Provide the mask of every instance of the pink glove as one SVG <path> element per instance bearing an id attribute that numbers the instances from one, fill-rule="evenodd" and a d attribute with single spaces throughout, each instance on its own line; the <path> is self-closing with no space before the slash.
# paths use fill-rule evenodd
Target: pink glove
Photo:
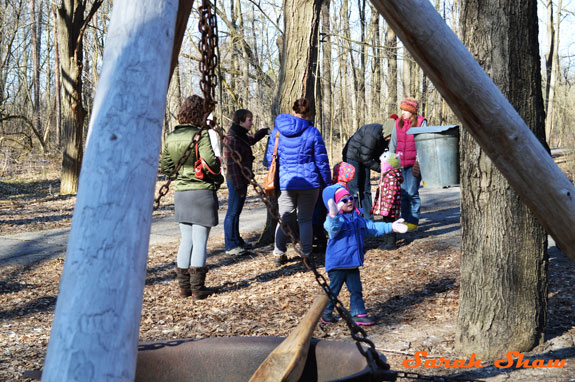
<path id="1" fill-rule="evenodd" d="M 344 205 L 346 203 L 340 202 L 336 205 L 335 201 L 334 200 L 330 198 L 328 201 L 329 213 L 330 218 L 332 218 L 336 217 L 339 212 Z"/>
<path id="2" fill-rule="evenodd" d="M 406 233 L 408 229 L 407 225 L 404 224 L 404 219 L 398 219 L 392 223 L 392 231 L 398 233 Z"/>

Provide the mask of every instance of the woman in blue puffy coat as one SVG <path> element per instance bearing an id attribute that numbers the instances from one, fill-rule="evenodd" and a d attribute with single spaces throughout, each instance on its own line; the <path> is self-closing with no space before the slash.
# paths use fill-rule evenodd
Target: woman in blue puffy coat
<path id="1" fill-rule="evenodd" d="M 296 100 L 292 107 L 292 114 L 279 114 L 275 120 L 275 126 L 268 144 L 266 156 L 267 162 L 271 164 L 277 132 L 279 132 L 278 139 L 279 195 L 278 199 L 279 213 L 283 221 L 290 227 L 293 223 L 293 219 L 297 218 L 301 247 L 304 256 L 308 256 L 312 253 L 313 237 L 312 218 L 315 205 L 321 189 L 331 184 L 331 172 L 326 148 L 320 133 L 308 119 L 310 114 L 310 103 L 306 98 Z M 280 225 L 276 227 L 274 250 L 274 261 L 277 266 L 281 266 L 286 262 L 287 238 Z"/>

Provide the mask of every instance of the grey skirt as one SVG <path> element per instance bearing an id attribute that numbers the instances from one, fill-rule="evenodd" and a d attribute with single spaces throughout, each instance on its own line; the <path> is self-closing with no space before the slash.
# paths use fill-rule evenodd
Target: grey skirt
<path id="1" fill-rule="evenodd" d="M 176 191 L 174 194 L 175 214 L 175 218 L 178 223 L 184 223 L 197 224 L 208 227 L 212 227 L 218 225 L 218 202 L 216 190 L 189 190 L 187 191 Z"/>

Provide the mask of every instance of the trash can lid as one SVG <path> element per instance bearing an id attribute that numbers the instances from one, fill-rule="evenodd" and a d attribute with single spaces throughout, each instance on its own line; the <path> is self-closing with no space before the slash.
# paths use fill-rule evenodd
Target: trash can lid
<path id="1" fill-rule="evenodd" d="M 442 126 L 434 126 L 414 127 L 410 128 L 406 133 L 412 135 L 424 133 L 438 133 L 446 131 L 459 126 L 457 125 L 444 125 Z"/>

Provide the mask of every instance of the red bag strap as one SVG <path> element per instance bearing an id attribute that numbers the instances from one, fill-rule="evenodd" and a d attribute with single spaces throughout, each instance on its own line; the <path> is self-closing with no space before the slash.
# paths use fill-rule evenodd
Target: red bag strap
<path id="1" fill-rule="evenodd" d="M 195 141 L 196 162 L 199 160 L 201 163 L 202 167 L 210 173 L 214 175 L 218 175 L 221 174 L 221 165 L 219 170 L 217 173 L 211 169 L 207 163 L 199 154 L 198 148 L 199 144 L 199 134 L 198 137 Z"/>

